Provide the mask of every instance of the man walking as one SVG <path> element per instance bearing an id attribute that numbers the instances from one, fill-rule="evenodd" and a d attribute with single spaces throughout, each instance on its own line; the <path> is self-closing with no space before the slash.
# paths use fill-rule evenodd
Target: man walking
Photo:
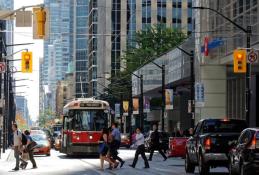
<path id="1" fill-rule="evenodd" d="M 151 143 L 150 154 L 149 161 L 152 161 L 153 154 L 155 150 L 158 150 L 161 155 L 163 156 L 165 162 L 167 159 L 167 158 L 163 151 L 162 150 L 160 143 L 160 136 L 156 125 L 153 125 L 153 128 L 154 132 L 152 132 L 151 137 Z"/>
<path id="2" fill-rule="evenodd" d="M 22 134 L 20 130 L 18 128 L 17 124 L 15 123 L 12 124 L 13 136 L 13 142 L 14 156 L 16 160 L 16 165 L 14 169 L 12 170 L 17 171 L 19 170 L 20 157 L 19 159 L 21 149 L 22 147 Z"/>
<path id="3" fill-rule="evenodd" d="M 29 157 L 31 162 L 33 166 L 32 168 L 34 169 L 38 168 L 37 167 L 33 154 L 33 148 L 35 145 L 33 140 L 31 136 L 30 137 L 30 132 L 27 130 L 24 132 L 27 138 L 26 150 L 28 151 Z M 28 163 L 26 163 L 25 169 L 26 167 Z"/>
<path id="4" fill-rule="evenodd" d="M 136 150 L 134 159 L 132 165 L 128 165 L 131 166 L 133 168 L 135 168 L 136 165 L 138 160 L 138 156 L 141 155 L 144 161 L 145 167 L 143 168 L 149 168 L 149 164 L 147 159 L 145 155 L 144 137 L 145 136 L 141 133 L 140 128 L 137 128 L 136 131 L 135 145 L 137 146 L 137 150 Z"/>
<path id="5" fill-rule="evenodd" d="M 113 153 L 111 153 L 114 160 L 118 160 L 120 162 L 120 166 L 121 168 L 124 164 L 126 162 L 122 160 L 118 155 L 118 151 L 120 147 L 121 141 L 121 134 L 119 128 L 118 130 L 118 126 L 117 123 L 113 123 L 112 126 L 112 141 L 111 146 L 115 148 L 110 150 L 115 150 L 111 152 Z"/>

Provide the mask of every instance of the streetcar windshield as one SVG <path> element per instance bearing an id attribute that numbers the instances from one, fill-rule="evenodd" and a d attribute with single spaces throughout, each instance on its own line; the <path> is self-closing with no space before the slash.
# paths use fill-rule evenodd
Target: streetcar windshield
<path id="1" fill-rule="evenodd" d="M 76 131 L 100 131 L 102 128 L 107 127 L 108 115 L 102 110 L 73 110 L 72 112 L 71 110 L 69 117 L 73 118 L 70 120 L 72 125 L 72 129 Z"/>

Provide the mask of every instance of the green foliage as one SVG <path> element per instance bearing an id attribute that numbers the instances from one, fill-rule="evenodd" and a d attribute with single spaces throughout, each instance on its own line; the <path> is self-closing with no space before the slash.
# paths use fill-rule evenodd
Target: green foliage
<path id="1" fill-rule="evenodd" d="M 123 99 L 129 99 L 131 92 L 130 86 L 131 88 L 131 73 L 138 69 L 141 66 L 149 62 L 163 54 L 169 51 L 182 42 L 186 37 L 184 33 L 176 29 L 171 28 L 167 28 L 157 25 L 159 26 L 154 26 L 138 32 L 136 34 L 135 42 L 137 47 L 128 47 L 121 58 L 126 65 L 126 69 L 119 74 L 109 80 L 113 83 L 111 83 L 108 88 L 109 88 L 108 93 L 118 99 L 120 99 L 122 93 Z"/>
<path id="2" fill-rule="evenodd" d="M 158 25 L 158 26 L 151 27 L 146 29 L 147 30 L 140 31 L 136 33 L 136 47 L 132 47 L 127 49 L 124 54 L 122 58 L 123 60 L 126 64 L 127 68 L 127 72 L 132 72 L 142 65 L 147 63 L 158 57 L 163 54 L 169 51 L 182 42 L 186 37 L 186 35 L 182 32 L 176 29 L 171 28 L 167 28 Z"/>
<path id="3" fill-rule="evenodd" d="M 54 120 L 55 118 L 55 113 L 52 113 L 54 112 L 50 109 L 46 109 L 45 111 L 40 114 L 39 119 L 39 126 L 42 127 L 48 127 L 46 126 L 50 123 L 49 122 Z"/>

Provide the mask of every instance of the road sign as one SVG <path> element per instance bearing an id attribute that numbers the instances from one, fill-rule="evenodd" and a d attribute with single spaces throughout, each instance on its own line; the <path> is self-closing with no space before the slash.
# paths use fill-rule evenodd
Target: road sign
<path id="1" fill-rule="evenodd" d="M 6 69 L 6 64 L 4 62 L 0 62 L 0 73 L 5 73 Z"/>
<path id="2" fill-rule="evenodd" d="M 204 87 L 204 84 L 202 83 L 196 83 L 195 86 L 195 101 L 196 107 L 204 107 L 205 103 Z"/>
<path id="3" fill-rule="evenodd" d="M 248 62 L 252 64 L 253 63 L 257 63 L 258 61 L 258 51 L 251 50 L 248 55 L 247 60 L 248 58 Z"/>

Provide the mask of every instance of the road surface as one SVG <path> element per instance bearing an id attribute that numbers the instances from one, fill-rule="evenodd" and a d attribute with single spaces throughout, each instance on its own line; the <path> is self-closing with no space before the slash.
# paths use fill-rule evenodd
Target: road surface
<path id="1" fill-rule="evenodd" d="M 25 170 L 20 170 L 17 172 L 12 171 L 15 165 L 15 161 L 12 155 L 10 156 L 11 158 L 7 161 L 0 160 L 0 175 L 7 175 L 11 174 L 20 175 L 107 175 L 132 175 L 130 174 L 139 175 L 186 175 L 184 168 L 184 159 L 180 158 L 169 158 L 164 163 L 162 156 L 155 154 L 151 163 L 150 161 L 150 169 L 144 169 L 144 161 L 140 157 L 135 170 L 127 165 L 131 164 L 134 156 L 134 150 L 124 150 L 120 150 L 120 155 L 126 162 L 123 167 L 114 170 L 110 170 L 106 169 L 103 171 L 98 170 L 99 168 L 99 159 L 96 157 L 76 157 L 70 158 L 65 155 L 53 150 L 51 152 L 51 157 L 41 156 L 36 156 L 35 160 L 36 160 L 39 169 L 32 169 L 31 170 L 32 166 L 30 162 Z M 227 175 L 228 173 L 226 168 L 219 168 L 215 169 L 212 169 L 212 175 Z M 105 167 L 108 168 L 108 164 L 105 164 Z M 195 175 L 198 175 L 196 167 L 196 171 Z M 146 155 L 148 156 L 148 152 Z"/>

